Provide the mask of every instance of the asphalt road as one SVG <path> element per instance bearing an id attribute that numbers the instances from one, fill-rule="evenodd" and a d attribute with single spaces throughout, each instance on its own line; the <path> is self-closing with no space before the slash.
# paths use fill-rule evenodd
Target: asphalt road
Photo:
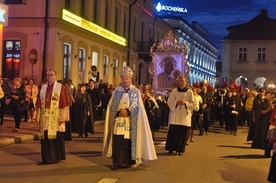
<path id="1" fill-rule="evenodd" d="M 211 127 L 211 131 L 209 135 L 199 136 L 195 136 L 195 142 L 190 142 L 183 156 L 169 155 L 164 149 L 166 135 L 167 129 L 162 129 L 156 133 L 155 145 L 158 157 L 157 160 L 136 164 L 136 166 L 128 169 L 110 170 L 111 160 L 101 156 L 103 129 L 103 124 L 101 123 L 96 125 L 96 134 L 92 135 L 87 138 L 76 138 L 77 134 L 73 134 L 73 140 L 66 143 L 66 160 L 57 164 L 37 166 L 36 162 L 41 160 L 40 155 L 40 141 L 25 141 L 22 143 L 5 146 L 0 148 L 0 182 L 3 183 L 45 183 L 53 183 L 57 182 L 62 183 L 109 183 L 113 182 L 120 183 L 185 183 L 221 183 L 225 182 L 244 183 L 262 183 L 266 182 L 268 172 L 271 158 L 264 158 L 263 151 L 250 148 L 251 143 L 246 141 L 247 131 L 247 127 L 239 127 L 237 136 L 231 135 L 227 133 L 223 129 L 216 126 Z"/>

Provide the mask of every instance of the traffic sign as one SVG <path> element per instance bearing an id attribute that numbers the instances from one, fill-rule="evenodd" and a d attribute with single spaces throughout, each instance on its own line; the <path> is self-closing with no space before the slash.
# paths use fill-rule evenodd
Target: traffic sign
<path id="1" fill-rule="evenodd" d="M 31 49 L 29 56 L 30 61 L 33 65 L 37 63 L 38 58 L 38 54 L 36 50 L 35 49 Z"/>

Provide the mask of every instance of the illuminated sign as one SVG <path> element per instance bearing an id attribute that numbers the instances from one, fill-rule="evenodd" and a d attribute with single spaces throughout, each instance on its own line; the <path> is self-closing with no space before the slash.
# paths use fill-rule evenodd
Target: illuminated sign
<path id="1" fill-rule="evenodd" d="M 175 7 L 173 6 L 163 5 L 159 2 L 156 7 L 156 9 L 158 12 L 165 11 L 179 13 L 187 13 L 187 9 L 186 8 L 178 7 L 180 6 Z"/>
<path id="2" fill-rule="evenodd" d="M 94 33 L 100 36 L 110 40 L 121 45 L 126 46 L 127 44 L 126 39 L 110 31 L 103 28 L 98 25 L 84 19 L 64 9 L 63 10 L 62 19 L 84 29 Z"/>
<path id="3" fill-rule="evenodd" d="M 0 3 L 0 24 L 4 25 L 8 25 L 8 6 Z"/>

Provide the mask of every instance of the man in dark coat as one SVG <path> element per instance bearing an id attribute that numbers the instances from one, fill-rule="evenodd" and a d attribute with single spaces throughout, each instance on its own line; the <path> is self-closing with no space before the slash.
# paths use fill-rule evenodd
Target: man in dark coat
<path id="1" fill-rule="evenodd" d="M 207 90 L 207 85 L 203 85 L 202 87 L 202 91 L 198 94 L 201 96 L 202 100 L 203 101 L 201 114 L 203 114 L 203 127 L 206 134 L 207 136 L 208 134 L 210 123 L 211 113 L 213 101 L 213 96 L 212 92 Z M 202 133 L 204 132 L 200 132 L 200 135 L 204 134 Z"/>

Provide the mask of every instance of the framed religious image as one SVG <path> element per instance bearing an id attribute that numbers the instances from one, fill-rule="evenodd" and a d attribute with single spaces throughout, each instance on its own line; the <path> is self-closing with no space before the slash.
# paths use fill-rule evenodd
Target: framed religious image
<path id="1" fill-rule="evenodd" d="M 166 94 L 167 91 L 177 87 L 177 76 L 181 75 L 187 78 L 190 71 L 190 68 L 186 61 L 186 57 L 188 54 L 188 46 L 184 43 L 178 43 L 174 37 L 171 31 L 168 31 L 167 35 L 158 43 L 153 44 L 150 49 L 152 59 L 152 63 L 150 64 L 148 69 L 153 79 L 153 88 L 156 94 Z"/>
<path id="2" fill-rule="evenodd" d="M 155 90 L 160 91 L 166 91 L 177 87 L 177 78 L 180 74 L 181 75 L 186 77 L 188 73 L 187 72 L 187 68 L 189 71 L 189 67 L 187 64 L 185 60 L 185 56 L 183 52 L 156 52 L 153 58 L 153 66 L 154 72 L 153 79 L 153 83 Z"/>

